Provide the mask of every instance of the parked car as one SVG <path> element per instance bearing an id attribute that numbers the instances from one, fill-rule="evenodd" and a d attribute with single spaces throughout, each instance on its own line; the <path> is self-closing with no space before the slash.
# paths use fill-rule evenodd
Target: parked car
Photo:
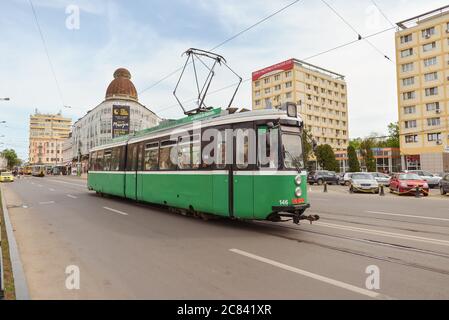
<path id="1" fill-rule="evenodd" d="M 369 173 L 354 173 L 351 175 L 350 182 L 350 192 L 367 192 L 378 193 L 379 191 L 379 184 L 375 179 L 373 175 Z"/>
<path id="2" fill-rule="evenodd" d="M 447 195 L 445 194 L 449 193 L 449 174 L 445 174 L 443 178 L 441 180 L 439 186 L 441 194 L 442 195 Z"/>
<path id="3" fill-rule="evenodd" d="M 13 172 L 2 172 L 0 175 L 0 182 L 12 182 L 14 181 L 14 177 L 12 173 Z"/>
<path id="4" fill-rule="evenodd" d="M 377 173 L 371 173 L 376 181 L 381 185 L 388 187 L 390 184 L 391 177 L 385 174 L 376 172 Z"/>
<path id="5" fill-rule="evenodd" d="M 400 194 L 412 193 L 416 191 L 418 186 L 423 192 L 424 196 L 428 196 L 430 188 L 428 183 L 420 176 L 416 174 L 412 173 L 400 173 L 402 174 L 397 174 L 392 177 L 390 184 L 390 192 L 397 192 Z"/>
<path id="6" fill-rule="evenodd" d="M 339 184 L 345 186 L 350 186 L 350 180 L 353 173 L 346 173 L 343 177 L 343 178 L 339 180 Z"/>
<path id="7" fill-rule="evenodd" d="M 414 170 L 412 171 L 408 171 L 409 173 L 416 174 L 421 177 L 421 179 L 425 180 L 428 184 L 430 188 L 434 188 L 438 187 L 440 182 L 442 178 L 429 172 L 420 170 Z"/>
<path id="8" fill-rule="evenodd" d="M 311 172 L 308 176 L 308 183 L 313 185 L 314 184 L 323 185 L 325 181 L 329 184 L 333 184 L 337 185 L 338 183 L 338 177 L 336 173 L 335 172 L 327 171 L 314 171 L 316 172 Z"/>

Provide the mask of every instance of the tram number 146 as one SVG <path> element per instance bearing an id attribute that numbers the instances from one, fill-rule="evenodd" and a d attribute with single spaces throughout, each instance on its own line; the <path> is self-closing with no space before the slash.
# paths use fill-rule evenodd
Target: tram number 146
<path id="1" fill-rule="evenodd" d="M 288 206 L 289 205 L 289 201 L 287 200 L 280 200 L 280 206 Z"/>

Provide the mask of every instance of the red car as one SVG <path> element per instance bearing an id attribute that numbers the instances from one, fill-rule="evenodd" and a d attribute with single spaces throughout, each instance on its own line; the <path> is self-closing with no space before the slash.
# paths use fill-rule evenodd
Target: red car
<path id="1" fill-rule="evenodd" d="M 419 187 L 421 193 L 425 196 L 429 196 L 429 187 L 428 183 L 416 174 L 408 173 L 402 173 L 396 174 L 392 177 L 390 184 L 390 191 L 395 192 L 401 194 L 415 194 L 417 187 Z"/>

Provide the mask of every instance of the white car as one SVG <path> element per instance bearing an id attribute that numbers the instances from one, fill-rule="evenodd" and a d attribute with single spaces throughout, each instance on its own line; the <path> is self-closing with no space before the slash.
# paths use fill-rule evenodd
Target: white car
<path id="1" fill-rule="evenodd" d="M 379 191 L 379 184 L 375 179 L 372 174 L 366 173 L 355 173 L 351 175 L 350 184 L 350 192 L 352 193 L 359 192 L 374 193 L 378 193 Z"/>
<path id="2" fill-rule="evenodd" d="M 388 187 L 389 187 L 390 183 L 391 177 L 385 174 L 381 173 L 371 173 L 376 181 L 381 185 Z"/>
<path id="3" fill-rule="evenodd" d="M 353 173 L 346 173 L 343 178 L 339 181 L 340 185 L 349 186 L 350 186 L 351 183 L 350 180 Z"/>
<path id="4" fill-rule="evenodd" d="M 431 189 L 434 188 L 438 187 L 440 182 L 442 179 L 442 177 L 440 177 L 429 172 L 420 170 L 412 170 L 414 171 L 409 171 L 409 173 L 417 174 L 422 179 L 426 181 Z"/>

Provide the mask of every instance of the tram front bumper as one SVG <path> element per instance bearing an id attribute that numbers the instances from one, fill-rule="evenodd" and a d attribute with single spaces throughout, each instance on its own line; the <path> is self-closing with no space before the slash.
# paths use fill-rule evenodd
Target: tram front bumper
<path id="1" fill-rule="evenodd" d="M 306 210 L 310 208 L 310 204 L 301 204 L 303 205 L 285 206 L 280 207 L 276 206 L 272 207 L 273 213 L 269 216 L 268 220 L 275 222 L 285 222 L 290 220 L 282 220 L 285 218 L 292 219 L 295 224 L 299 224 L 301 220 L 306 220 L 311 223 L 319 220 L 321 218 L 317 215 L 305 216 L 304 214 Z"/>
<path id="2" fill-rule="evenodd" d="M 273 206 L 272 209 L 273 213 L 281 213 L 288 214 L 288 213 L 296 215 L 298 214 L 302 215 L 305 211 L 311 207 L 311 205 L 309 204 L 301 204 L 303 205 L 283 206 Z"/>

